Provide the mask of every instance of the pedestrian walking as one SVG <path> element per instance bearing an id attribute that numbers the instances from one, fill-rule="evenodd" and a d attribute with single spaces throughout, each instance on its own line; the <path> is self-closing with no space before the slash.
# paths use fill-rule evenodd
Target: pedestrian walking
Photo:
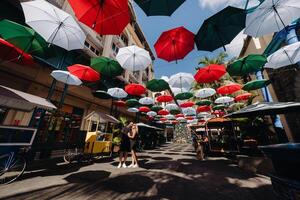
<path id="1" fill-rule="evenodd" d="M 130 140 L 130 146 L 132 157 L 132 161 L 131 165 L 128 166 L 131 167 L 135 168 L 139 167 L 138 162 L 138 158 L 136 153 L 137 145 L 138 128 L 137 124 L 133 124 L 131 128 L 131 130 L 128 134 L 128 136 Z"/>
<path id="2" fill-rule="evenodd" d="M 124 167 L 122 168 L 127 168 L 126 163 L 128 155 L 128 151 L 129 153 L 131 150 L 130 145 L 130 141 L 128 135 L 130 131 L 131 133 L 131 128 L 133 125 L 132 121 L 128 126 L 123 127 L 122 132 L 121 142 L 119 154 L 119 163 L 118 168 Z"/>

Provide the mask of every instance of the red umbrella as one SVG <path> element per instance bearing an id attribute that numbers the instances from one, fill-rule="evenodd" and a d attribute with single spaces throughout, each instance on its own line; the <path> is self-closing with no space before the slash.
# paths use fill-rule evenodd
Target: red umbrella
<path id="1" fill-rule="evenodd" d="M 217 93 L 219 94 L 226 95 L 231 94 L 240 90 L 243 87 L 239 84 L 235 83 L 232 83 L 224 86 L 222 86 L 217 89 Z"/>
<path id="2" fill-rule="evenodd" d="M 179 122 L 175 120 L 171 121 L 171 124 L 178 124 Z"/>
<path id="3" fill-rule="evenodd" d="M 117 101 L 114 101 L 114 105 L 116 105 L 118 107 L 125 107 L 126 106 L 126 102 L 125 102 L 121 100 Z"/>
<path id="4" fill-rule="evenodd" d="M 221 111 L 217 111 L 219 110 L 212 112 L 211 114 L 218 116 L 220 116 L 220 117 L 225 115 L 225 112 Z"/>
<path id="5" fill-rule="evenodd" d="M 185 119 L 187 120 L 191 120 L 196 119 L 192 116 L 186 116 Z"/>
<path id="6" fill-rule="evenodd" d="M 20 49 L 8 42 L 0 38 L 0 59 L 3 60 L 14 62 L 23 65 L 31 65 L 34 63 L 33 59 L 31 55 L 26 53 Z"/>
<path id="7" fill-rule="evenodd" d="M 246 93 L 239 95 L 235 97 L 235 101 L 244 101 L 249 99 L 252 95 L 251 93 Z"/>
<path id="8" fill-rule="evenodd" d="M 180 105 L 181 108 L 186 108 L 194 106 L 196 104 L 193 102 L 185 102 L 181 104 Z"/>
<path id="9" fill-rule="evenodd" d="M 140 96 L 144 94 L 145 94 L 146 90 L 146 89 L 143 85 L 137 84 L 127 84 L 129 85 L 125 86 L 125 91 L 129 94 L 135 96 Z"/>
<path id="10" fill-rule="evenodd" d="M 84 81 L 94 82 L 100 80 L 100 74 L 98 72 L 91 68 L 91 67 L 79 64 L 77 64 L 67 67 L 68 71 L 72 74 L 76 76 L 80 79 Z"/>
<path id="11" fill-rule="evenodd" d="M 203 105 L 205 106 L 200 106 L 197 108 L 197 112 L 199 113 L 202 112 L 206 112 L 211 111 L 211 106 Z"/>
<path id="12" fill-rule="evenodd" d="M 175 117 L 177 118 L 182 117 L 184 117 L 184 114 L 177 114 Z"/>
<path id="13" fill-rule="evenodd" d="M 167 121 L 169 119 L 165 118 L 160 118 L 160 121 Z"/>
<path id="14" fill-rule="evenodd" d="M 158 115 L 168 115 L 170 113 L 166 110 L 160 110 L 159 112 L 158 110 Z"/>
<path id="15" fill-rule="evenodd" d="M 156 53 L 158 57 L 165 60 L 169 62 L 180 59 L 183 59 L 188 53 L 194 49 L 194 34 L 183 27 L 177 27 L 179 28 L 172 29 L 162 33 L 157 41 L 154 46 Z"/>
<path id="16" fill-rule="evenodd" d="M 73 9 L 78 20 L 95 30 L 95 31 L 101 35 L 120 35 L 124 29 L 130 21 L 130 18 L 128 4 L 128 0 L 68 0 L 72 8 Z"/>
<path id="17" fill-rule="evenodd" d="M 152 110 L 148 107 L 144 106 L 143 106 L 139 108 L 139 111 L 142 112 L 146 113 Z"/>
<path id="18" fill-rule="evenodd" d="M 197 73 L 196 73 L 194 77 L 197 82 L 200 83 L 208 83 L 219 80 L 226 72 L 226 69 L 224 65 L 220 65 L 212 64 L 205 67 L 199 69 Z"/>
<path id="19" fill-rule="evenodd" d="M 173 99 L 173 97 L 169 95 L 162 95 L 156 98 L 157 103 L 158 102 L 171 102 Z"/>

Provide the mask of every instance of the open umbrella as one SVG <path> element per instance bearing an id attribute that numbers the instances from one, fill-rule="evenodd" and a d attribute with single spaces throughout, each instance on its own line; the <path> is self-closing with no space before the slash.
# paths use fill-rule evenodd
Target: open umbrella
<path id="1" fill-rule="evenodd" d="M 155 16 L 159 15 L 164 16 L 171 16 L 173 12 L 185 2 L 185 0 L 135 0 L 135 1 L 139 6 L 146 14 L 148 16 Z"/>
<path id="2" fill-rule="evenodd" d="M 196 113 L 207 112 L 211 111 L 211 108 L 212 110 L 211 106 L 207 105 L 202 105 L 204 106 L 199 106 L 196 111 L 198 112 Z"/>
<path id="3" fill-rule="evenodd" d="M 172 104 L 167 104 L 165 107 L 165 109 L 169 111 L 169 112 L 173 110 L 178 110 L 179 108 L 176 104 L 170 103 Z"/>
<path id="4" fill-rule="evenodd" d="M 127 111 L 132 113 L 136 113 L 140 111 L 139 110 L 138 108 L 128 108 Z"/>
<path id="5" fill-rule="evenodd" d="M 176 95 L 182 92 L 188 92 L 188 89 L 185 88 L 171 87 L 171 91 L 172 91 L 174 95 Z"/>
<path id="6" fill-rule="evenodd" d="M 65 83 L 67 85 L 77 85 L 77 86 L 82 84 L 81 80 L 76 76 L 71 74 L 70 72 L 61 70 L 56 70 L 52 71 L 51 75 L 55 80 Z"/>
<path id="7" fill-rule="evenodd" d="M 223 47 L 226 52 L 225 45 L 230 43 L 245 27 L 246 12 L 245 10 L 229 6 L 228 7 L 219 12 L 205 20 L 201 27 L 196 35 L 195 40 L 198 50 L 213 51 L 221 47 Z"/>
<path id="8" fill-rule="evenodd" d="M 23 11 L 19 0 L 1 0 L 0 3 L 0 13 L 1 13 L 0 17 L 0 21 L 4 19 L 7 19 L 18 23 L 23 24 L 25 23 L 25 19 Z"/>
<path id="9" fill-rule="evenodd" d="M 147 115 L 153 117 L 157 116 L 157 113 L 153 111 L 149 111 L 148 113 L 147 111 Z"/>
<path id="10" fill-rule="evenodd" d="M 264 68 L 268 68 L 277 69 L 286 66 L 290 65 L 295 64 L 300 61 L 300 42 L 296 42 L 296 43 L 281 48 L 274 53 L 269 56 L 268 55 L 267 61 L 268 61 L 264 67 Z"/>
<path id="11" fill-rule="evenodd" d="M 244 33 L 253 37 L 258 37 L 275 32 L 279 31 L 283 29 L 292 22 L 300 17 L 300 2 L 297 0 L 265 0 L 262 4 L 257 7 L 252 13 L 247 14 L 246 21 L 246 27 Z"/>
<path id="12" fill-rule="evenodd" d="M 169 62 L 176 60 L 182 59 L 190 52 L 194 49 L 194 34 L 183 27 L 179 27 L 164 32 L 162 33 L 157 41 L 154 46 L 156 53 L 158 57 L 165 60 Z"/>
<path id="13" fill-rule="evenodd" d="M 152 98 L 148 97 L 144 97 L 140 99 L 139 102 L 140 104 L 145 105 L 153 105 L 154 104 L 154 100 Z"/>
<path id="14" fill-rule="evenodd" d="M 117 61 L 114 60 L 110 58 L 104 57 L 96 57 L 91 59 L 91 67 L 103 75 L 107 76 L 108 77 L 114 77 L 122 75 L 122 74 L 124 71 L 124 70 Z"/>
<path id="15" fill-rule="evenodd" d="M 63 48 L 67 50 L 82 49 L 84 48 L 84 43 L 86 38 L 85 34 L 72 16 L 64 11 L 47 2 L 43 0 L 36 0 L 34 1 L 25 2 L 21 4 L 23 8 L 25 16 L 26 23 L 42 36 L 45 40 L 51 44 L 54 44 Z"/>
<path id="16" fill-rule="evenodd" d="M 185 103 L 181 103 L 180 106 L 182 108 L 186 108 L 194 106 L 196 104 L 193 102 L 183 102 Z"/>
<path id="17" fill-rule="evenodd" d="M 169 85 L 165 80 L 161 79 L 153 79 L 149 81 L 148 81 L 146 85 L 147 89 L 148 89 L 153 92 L 161 92 L 161 91 L 169 89 Z"/>
<path id="18" fill-rule="evenodd" d="M 116 88 L 112 88 L 108 89 L 107 93 L 113 97 L 119 99 L 126 98 L 128 94 L 121 88 L 120 88 L 114 87 Z"/>
<path id="19" fill-rule="evenodd" d="M 71 6 L 75 13 L 75 14 L 79 21 L 85 24 L 90 27 L 94 30 L 101 35 L 120 35 L 123 31 L 126 26 L 130 21 L 130 17 L 128 5 L 128 0 L 68 0 Z"/>
<path id="20" fill-rule="evenodd" d="M 116 101 L 114 101 L 113 104 L 118 107 L 125 107 L 126 105 L 126 103 L 124 101 L 120 100 Z"/>
<path id="21" fill-rule="evenodd" d="M 193 97 L 193 93 L 189 92 L 184 92 L 177 94 L 175 97 L 176 99 L 181 100 L 185 100 L 189 99 Z"/>
<path id="22" fill-rule="evenodd" d="M 267 61 L 267 58 L 263 55 L 251 54 L 246 57 L 242 58 L 227 66 L 227 72 L 232 76 L 242 76 L 250 74 L 248 73 L 253 73 L 262 70 Z"/>
<path id="23" fill-rule="evenodd" d="M 214 105 L 212 109 L 215 110 L 223 110 L 228 107 L 224 105 L 215 105 L 215 107 Z"/>
<path id="24" fill-rule="evenodd" d="M 192 74 L 188 73 L 181 72 L 171 76 L 169 80 L 169 85 L 173 87 L 184 88 L 190 88 L 194 80 L 194 78 Z"/>
<path id="25" fill-rule="evenodd" d="M 126 101 L 126 105 L 129 107 L 133 107 L 139 105 L 139 101 L 135 99 L 130 99 Z"/>
<path id="26" fill-rule="evenodd" d="M 93 69 L 91 67 L 79 64 L 77 64 L 67 67 L 68 71 L 72 74 L 76 76 L 81 80 L 90 82 L 94 82 L 100 80 L 100 74 Z"/>
<path id="27" fill-rule="evenodd" d="M 131 46 L 120 48 L 116 57 L 117 60 L 124 69 L 134 72 L 135 71 L 145 70 L 152 62 L 149 52 L 137 46 L 133 45 L 134 46 Z"/>
<path id="28" fill-rule="evenodd" d="M 111 96 L 105 91 L 101 90 L 98 90 L 92 93 L 94 97 L 96 97 L 100 99 L 110 99 L 113 97 Z"/>
<path id="29" fill-rule="evenodd" d="M 196 91 L 195 93 L 195 97 L 202 98 L 207 98 L 214 95 L 215 93 L 216 95 L 216 91 L 212 88 L 203 88 L 201 89 Z"/>
<path id="30" fill-rule="evenodd" d="M 3 39 L 19 48 L 20 49 L 25 52 L 42 57 L 45 55 L 45 49 L 47 45 L 46 41 L 38 34 L 32 29 L 27 27 L 8 20 L 1 20 L 0 23 L 0 34 Z"/>
<path id="31" fill-rule="evenodd" d="M 9 61 L 17 63 L 23 65 L 31 65 L 34 63 L 33 59 L 31 55 L 24 52 L 23 51 L 12 44 L 0 38 L 0 60 L 2 60 L 0 63 L 3 61 Z M 18 57 L 21 55 L 22 55 L 22 57 Z"/>
<path id="32" fill-rule="evenodd" d="M 224 104 L 229 103 L 234 101 L 234 98 L 227 96 L 222 96 L 224 97 L 220 97 L 215 100 L 215 103 L 218 104 Z"/>
<path id="33" fill-rule="evenodd" d="M 198 83 L 208 83 L 219 80 L 226 72 L 226 69 L 224 65 L 210 64 L 210 65 L 200 68 L 195 75 L 194 78 Z"/>
<path id="34" fill-rule="evenodd" d="M 158 96 L 156 99 L 157 103 L 158 102 L 164 103 L 173 101 L 173 97 L 170 95 L 160 95 L 162 96 Z"/>
<path id="35" fill-rule="evenodd" d="M 183 108 L 182 113 L 187 116 L 192 116 L 196 115 L 196 109 L 195 109 L 191 107 L 187 108 Z"/>
<path id="36" fill-rule="evenodd" d="M 245 101 L 249 99 L 252 95 L 251 93 L 244 93 L 239 95 L 238 94 L 235 98 L 235 101 L 238 101 L 236 102 L 241 101 Z"/>
<path id="37" fill-rule="evenodd" d="M 156 106 L 152 106 L 151 109 L 153 111 L 157 112 L 163 109 L 161 106 L 160 106 L 154 105 Z"/>
<path id="38" fill-rule="evenodd" d="M 197 102 L 196 101 L 196 105 L 200 106 L 207 105 L 211 105 L 212 103 L 210 100 L 204 99 L 202 100 L 201 100 Z"/>
<path id="39" fill-rule="evenodd" d="M 125 91 L 129 94 L 135 96 L 140 96 L 144 94 L 145 94 L 146 90 L 144 86 L 140 84 L 136 84 L 132 83 L 133 84 L 129 84 L 125 86 Z"/>
<path id="40" fill-rule="evenodd" d="M 143 106 L 139 108 L 139 112 L 141 112 L 146 113 L 151 111 L 151 109 L 149 107 Z"/>
<path id="41" fill-rule="evenodd" d="M 169 111 L 163 109 L 158 111 L 158 115 L 162 115 L 162 116 L 170 114 L 169 113 Z"/>
<path id="42" fill-rule="evenodd" d="M 165 116 L 168 120 L 175 120 L 176 119 L 174 115 L 170 114 L 169 114 Z"/>
<path id="43" fill-rule="evenodd" d="M 225 95 L 231 94 L 240 90 L 242 86 L 239 84 L 235 83 L 231 83 L 226 85 L 225 85 L 218 88 L 217 91 L 218 94 Z"/>
<path id="44" fill-rule="evenodd" d="M 271 81 L 269 80 L 264 79 L 260 80 L 254 80 L 249 82 L 244 85 L 242 89 L 246 91 L 256 90 L 261 88 L 265 87 L 271 83 Z"/>

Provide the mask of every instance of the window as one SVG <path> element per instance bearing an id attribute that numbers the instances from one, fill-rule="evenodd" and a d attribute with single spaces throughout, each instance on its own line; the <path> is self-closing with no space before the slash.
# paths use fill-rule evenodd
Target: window
<path id="1" fill-rule="evenodd" d="M 126 35 L 125 34 L 121 34 L 120 38 L 127 47 L 128 44 L 128 39 Z"/>
<path id="2" fill-rule="evenodd" d="M 90 48 L 90 45 L 86 40 L 84 44 L 87 48 Z"/>
<path id="3" fill-rule="evenodd" d="M 112 50 L 115 51 L 113 52 L 117 54 L 119 50 L 119 47 L 114 43 L 112 43 Z"/>
<path id="4" fill-rule="evenodd" d="M 94 52 L 95 52 L 95 48 L 92 46 L 90 46 L 90 50 Z"/>
<path id="5" fill-rule="evenodd" d="M 95 53 L 98 57 L 100 54 L 101 53 L 97 50 L 95 50 Z"/>

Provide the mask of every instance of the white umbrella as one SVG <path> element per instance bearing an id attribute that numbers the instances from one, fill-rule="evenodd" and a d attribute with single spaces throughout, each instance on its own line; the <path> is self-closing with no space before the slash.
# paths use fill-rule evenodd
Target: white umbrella
<path id="1" fill-rule="evenodd" d="M 178 117 L 176 120 L 182 123 L 187 122 L 187 121 L 188 120 L 183 117 Z"/>
<path id="2" fill-rule="evenodd" d="M 136 71 L 145 70 L 152 62 L 149 52 L 137 46 L 133 45 L 134 46 L 131 46 L 120 48 L 118 53 L 116 57 L 117 60 L 122 67 L 123 68 L 130 71 Z"/>
<path id="3" fill-rule="evenodd" d="M 182 113 L 187 116 L 191 116 L 196 115 L 196 109 L 191 107 L 187 107 L 189 108 L 184 108 L 182 109 Z"/>
<path id="4" fill-rule="evenodd" d="M 197 124 L 198 123 L 198 119 L 194 119 L 192 120 L 188 120 L 187 123 L 190 124 Z"/>
<path id="5" fill-rule="evenodd" d="M 21 4 L 25 15 L 26 23 L 30 26 L 44 38 L 48 43 L 54 44 L 63 48 L 67 50 L 83 49 L 86 36 L 73 17 L 69 14 L 49 3 L 43 0 L 36 0 L 34 1 L 25 2 Z"/>
<path id="6" fill-rule="evenodd" d="M 54 70 L 50 75 L 56 80 L 64 83 L 68 85 L 81 85 L 82 83 L 82 81 L 77 77 L 71 74 L 70 72 L 61 70 Z"/>
<path id="7" fill-rule="evenodd" d="M 154 111 L 151 111 L 147 112 L 147 115 L 151 117 L 153 117 L 157 116 L 157 113 Z"/>
<path id="8" fill-rule="evenodd" d="M 168 120 L 175 120 L 176 119 L 174 115 L 170 114 L 165 116 Z"/>
<path id="9" fill-rule="evenodd" d="M 253 37 L 259 37 L 264 35 L 273 33 L 281 30 L 294 21 L 300 17 L 300 0 L 265 0 L 262 4 L 255 9 L 252 13 L 247 14 L 246 21 L 246 27 L 244 33 Z"/>
<path id="10" fill-rule="evenodd" d="M 120 99 L 125 98 L 126 98 L 128 94 L 121 88 L 120 88 L 114 87 L 116 88 L 112 88 L 108 89 L 107 93 L 113 97 L 116 98 Z"/>
<path id="11" fill-rule="evenodd" d="M 194 95 L 195 96 L 201 98 L 206 98 L 214 95 L 215 93 L 216 95 L 216 91 L 212 88 L 203 88 L 201 89 L 196 91 Z"/>
<path id="12" fill-rule="evenodd" d="M 300 61 L 300 42 L 298 42 L 284 47 L 278 50 L 267 58 L 268 62 L 264 67 L 267 68 L 277 69 L 282 67 L 290 65 L 295 64 Z"/>
<path id="13" fill-rule="evenodd" d="M 165 107 L 166 110 L 170 111 L 174 110 L 178 110 L 179 108 L 176 104 L 170 103 L 172 104 L 167 104 Z"/>
<path id="14" fill-rule="evenodd" d="M 194 77 L 193 75 L 189 73 L 185 73 L 181 72 L 171 76 L 169 80 L 169 84 L 171 87 L 186 88 L 190 88 L 192 84 L 194 81 Z"/>
<path id="15" fill-rule="evenodd" d="M 153 105 L 154 104 L 154 100 L 152 98 L 148 97 L 144 97 L 140 99 L 139 102 L 140 104 L 145 105 Z"/>
<path id="16" fill-rule="evenodd" d="M 188 89 L 185 88 L 171 87 L 171 90 L 175 96 L 180 93 L 184 92 L 188 92 Z"/>
<path id="17" fill-rule="evenodd" d="M 169 77 L 167 76 L 161 76 L 161 78 L 159 79 L 165 80 L 167 83 L 169 81 Z"/>
<path id="18" fill-rule="evenodd" d="M 139 109 L 135 108 L 128 108 L 127 111 L 132 113 L 136 113 L 139 112 Z"/>
<path id="19" fill-rule="evenodd" d="M 229 103 L 234 101 L 234 98 L 226 96 L 222 96 L 224 97 L 220 97 L 215 100 L 215 103 L 218 104 L 224 104 Z"/>

